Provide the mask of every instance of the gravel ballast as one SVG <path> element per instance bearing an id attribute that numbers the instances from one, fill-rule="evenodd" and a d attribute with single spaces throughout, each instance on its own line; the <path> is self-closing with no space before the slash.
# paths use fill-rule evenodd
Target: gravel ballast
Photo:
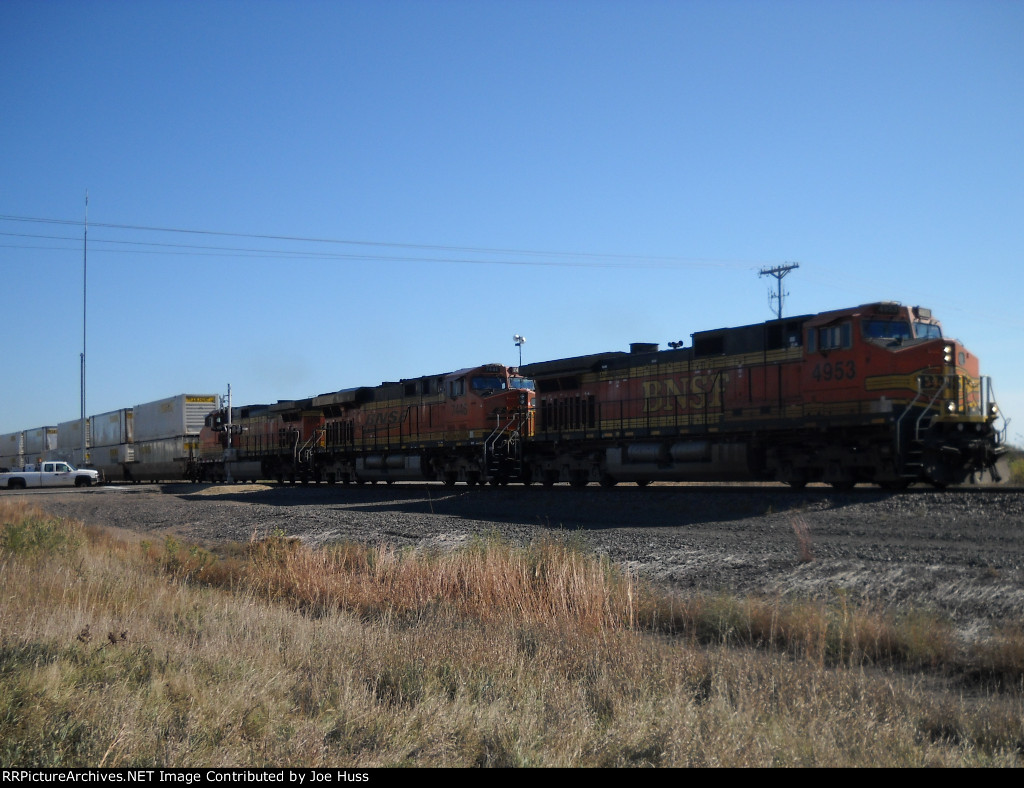
<path id="1" fill-rule="evenodd" d="M 823 486 L 797 492 L 778 486 L 701 486 L 669 485 L 572 488 L 564 486 L 491 488 L 413 484 L 365 486 L 214 486 L 175 484 L 0 493 L 4 496 L 23 496 L 50 513 L 146 534 L 174 534 L 201 544 L 246 540 L 280 531 L 315 546 L 338 540 L 446 549 L 480 536 L 496 535 L 519 544 L 551 534 L 571 535 L 639 575 L 675 589 L 774 596 L 797 595 L 830 601 L 841 593 L 897 613 L 914 608 L 938 611 L 948 616 L 968 639 L 983 636 L 998 626 L 1024 623 L 1024 492 L 1008 488 L 963 488 L 944 491 L 916 490 L 895 494 L 867 488 L 840 493 Z"/>

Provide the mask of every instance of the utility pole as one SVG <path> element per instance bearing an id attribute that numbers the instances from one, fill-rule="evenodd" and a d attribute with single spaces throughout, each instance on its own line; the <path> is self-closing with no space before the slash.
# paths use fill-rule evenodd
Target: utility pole
<path id="1" fill-rule="evenodd" d="M 83 338 L 80 362 L 81 389 L 80 396 L 81 414 L 81 445 L 82 449 L 81 464 L 86 467 L 89 463 L 89 458 L 87 452 L 86 392 L 86 319 L 87 297 L 87 243 L 88 221 L 88 193 L 86 189 L 85 202 L 85 210 L 83 240 Z"/>
<path id="2" fill-rule="evenodd" d="M 769 275 L 777 278 L 777 294 L 769 296 L 773 300 L 777 300 L 778 304 L 777 309 L 777 319 L 781 320 L 782 316 L 784 296 L 789 294 L 782 291 L 782 279 L 791 271 L 799 267 L 799 263 L 795 262 L 769 268 L 762 268 L 758 276 L 764 276 Z"/>

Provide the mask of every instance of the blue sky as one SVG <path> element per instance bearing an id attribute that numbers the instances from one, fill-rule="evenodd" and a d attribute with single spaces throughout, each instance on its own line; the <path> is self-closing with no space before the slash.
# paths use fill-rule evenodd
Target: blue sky
<path id="1" fill-rule="evenodd" d="M 89 191 L 87 409 L 91 415 L 180 393 L 221 393 L 230 381 L 236 403 L 270 402 L 497 361 L 517 363 L 513 334 L 525 334 L 524 362 L 625 348 L 633 341 L 688 340 L 692 331 L 768 320 L 771 279 L 758 277 L 758 269 L 797 260 L 801 266 L 786 278 L 785 314 L 812 313 L 881 299 L 931 306 L 947 331 L 978 354 L 1012 423 L 1009 438 L 1024 444 L 1024 280 L 1020 272 L 1024 225 L 1024 2 L 925 1 L 433 2 L 33 2 L 6 0 L 0 4 L 0 326 L 0 434 L 78 418 L 82 321 L 83 220 Z"/>

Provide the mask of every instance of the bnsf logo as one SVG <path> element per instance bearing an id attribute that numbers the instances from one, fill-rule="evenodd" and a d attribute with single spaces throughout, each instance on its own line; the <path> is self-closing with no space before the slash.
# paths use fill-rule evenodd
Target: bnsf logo
<path id="1" fill-rule="evenodd" d="M 721 401 L 722 388 L 729 380 L 728 374 L 695 375 L 691 378 L 656 380 L 649 380 L 642 383 L 644 406 L 644 413 L 671 412 L 686 412 L 690 410 L 701 410 L 710 404 L 714 405 Z"/>
<path id="2" fill-rule="evenodd" d="M 384 426 L 398 424 L 404 422 L 404 413 L 398 410 L 387 411 L 367 414 L 364 423 L 365 426 Z"/>

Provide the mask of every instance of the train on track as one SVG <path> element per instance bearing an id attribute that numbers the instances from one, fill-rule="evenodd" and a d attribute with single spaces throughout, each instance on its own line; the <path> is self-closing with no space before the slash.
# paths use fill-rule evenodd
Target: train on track
<path id="1" fill-rule="evenodd" d="M 637 343 L 625 350 L 509 367 L 498 363 L 264 405 L 214 407 L 181 444 L 183 453 L 174 459 L 175 474 L 193 481 L 256 481 L 352 483 L 434 480 L 448 484 L 567 483 L 575 485 L 663 481 L 779 481 L 796 487 L 823 482 L 842 489 L 866 482 L 896 490 L 921 481 L 940 487 L 987 479 L 998 481 L 1006 430 L 989 378 L 980 374 L 978 359 L 956 340 L 947 337 L 929 309 L 879 301 L 846 309 L 694 333 L 690 347 Z M 110 468 L 110 478 L 152 479 L 137 451 L 132 462 Z"/>

